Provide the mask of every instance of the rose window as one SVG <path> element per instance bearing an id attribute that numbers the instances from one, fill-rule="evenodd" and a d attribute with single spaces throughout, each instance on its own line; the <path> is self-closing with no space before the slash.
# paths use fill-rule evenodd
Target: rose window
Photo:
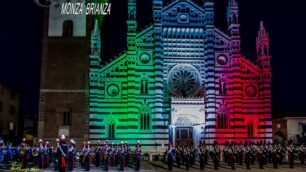
<path id="1" fill-rule="evenodd" d="M 201 76 L 199 72 L 194 66 L 187 64 L 181 64 L 172 68 L 169 73 L 168 78 L 168 82 L 169 90 L 173 95 L 177 96 L 181 96 L 185 97 L 190 96 L 194 96 L 199 92 L 201 85 Z"/>

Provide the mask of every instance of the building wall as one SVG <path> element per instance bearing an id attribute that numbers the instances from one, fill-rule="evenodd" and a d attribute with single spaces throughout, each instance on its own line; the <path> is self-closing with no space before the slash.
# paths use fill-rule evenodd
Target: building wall
<path id="1" fill-rule="evenodd" d="M 59 135 L 64 134 L 71 138 L 78 139 L 84 139 L 88 138 L 88 61 L 87 57 L 89 40 L 86 36 L 87 27 L 91 26 L 91 22 L 86 22 L 86 15 L 78 15 L 78 17 L 74 17 L 63 15 L 57 15 L 57 3 L 52 3 L 50 7 L 45 9 L 44 14 L 43 51 L 42 52 L 41 77 L 39 106 L 38 135 L 39 138 L 46 138 L 49 140 L 55 140 Z M 67 120 L 66 124 L 64 124 L 64 117 L 67 113 L 69 114 Z"/>
<path id="2" fill-rule="evenodd" d="M 294 141 L 296 141 L 296 135 L 298 135 L 302 136 L 303 132 L 303 125 L 306 125 L 306 117 L 288 117 L 286 118 L 287 122 L 287 129 L 288 137 L 289 141 L 291 139 Z M 304 132 L 306 132 L 305 130 Z"/>
<path id="3" fill-rule="evenodd" d="M 18 129 L 19 123 L 19 94 L 12 88 L 2 83 L 0 83 L 0 135 L 6 136 L 11 135 L 17 136 Z M 13 124 L 13 128 L 14 130 L 10 132 L 9 128 L 10 126 L 8 125 L 12 122 Z"/>

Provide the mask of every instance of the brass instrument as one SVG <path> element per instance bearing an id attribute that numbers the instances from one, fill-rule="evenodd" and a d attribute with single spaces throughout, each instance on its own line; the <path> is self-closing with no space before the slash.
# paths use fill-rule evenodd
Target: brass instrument
<path id="1" fill-rule="evenodd" d="M 33 147 L 32 150 L 32 156 L 37 157 L 39 154 L 39 148 L 35 147 Z"/>

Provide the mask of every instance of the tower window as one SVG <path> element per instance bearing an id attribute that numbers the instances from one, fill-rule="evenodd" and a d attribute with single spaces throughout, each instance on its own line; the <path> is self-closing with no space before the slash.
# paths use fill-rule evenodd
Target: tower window
<path id="1" fill-rule="evenodd" d="M 63 37 L 65 38 L 69 38 L 73 37 L 73 22 L 70 20 L 66 20 L 68 21 L 64 21 L 63 26 Z"/>
<path id="2" fill-rule="evenodd" d="M 227 129 L 228 127 L 228 115 L 224 113 L 220 113 L 222 114 L 218 114 L 217 119 L 217 128 L 220 129 Z"/>
<path id="3" fill-rule="evenodd" d="M 115 124 L 111 123 L 109 125 L 109 138 L 115 138 Z"/>
<path id="4" fill-rule="evenodd" d="M 248 134 L 249 139 L 250 138 L 254 137 L 254 127 L 252 122 L 251 122 L 250 123 L 249 122 L 247 126 Z"/>
<path id="5" fill-rule="evenodd" d="M 149 113 L 142 113 L 140 119 L 140 126 L 141 130 L 149 130 L 150 128 L 150 117 Z"/>
<path id="6" fill-rule="evenodd" d="M 141 81 L 140 90 L 141 94 L 148 94 L 148 80 L 146 79 L 142 79 Z"/>
<path id="7" fill-rule="evenodd" d="M 70 114 L 71 116 L 70 112 L 64 112 L 63 115 L 63 125 L 66 126 L 70 125 Z"/>
<path id="8" fill-rule="evenodd" d="M 12 104 L 10 107 L 9 114 L 11 115 L 15 115 L 16 114 L 16 110 L 14 106 Z"/>

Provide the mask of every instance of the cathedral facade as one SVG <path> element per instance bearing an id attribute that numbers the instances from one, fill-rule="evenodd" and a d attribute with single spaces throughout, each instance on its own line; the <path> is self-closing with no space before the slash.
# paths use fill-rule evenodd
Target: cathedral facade
<path id="1" fill-rule="evenodd" d="M 89 76 L 90 80 L 89 107 L 89 139 L 95 140 L 107 139 L 111 142 L 128 141 L 134 145 L 140 139 L 144 150 L 153 152 L 158 151 L 170 141 L 174 144 L 191 143 L 196 145 L 202 142 L 212 144 L 215 140 L 222 144 L 228 141 L 272 141 L 271 93 L 271 74 L 269 46 L 269 37 L 261 21 L 256 44 L 258 57 L 256 62 L 252 62 L 240 53 L 239 10 L 237 0 L 229 0 L 227 11 L 228 32 L 225 33 L 214 26 L 214 4 L 213 0 L 205 0 L 202 7 L 190 0 L 175 0 L 165 6 L 162 0 L 153 0 L 153 24 L 142 31 L 137 32 L 136 8 L 136 0 L 128 0 L 127 37 L 127 50 L 118 56 L 108 61 L 101 60 L 101 47 L 100 34 L 97 22 L 91 34 L 91 46 Z"/>
<path id="2" fill-rule="evenodd" d="M 94 143 L 108 139 L 110 143 L 117 143 L 121 141 L 127 141 L 131 144 L 135 144 L 139 140 L 144 151 L 153 153 L 162 152 L 164 147 L 170 142 L 175 145 L 189 143 L 197 145 L 202 142 L 211 144 L 218 140 L 219 145 L 229 141 L 272 141 L 271 76 L 271 56 L 269 50 L 269 36 L 261 22 L 256 42 L 257 58 L 254 63 L 241 54 L 240 47 L 240 35 L 239 10 L 237 0 L 228 0 L 227 16 L 228 28 L 225 33 L 214 25 L 215 12 L 213 0 L 203 0 L 202 6 L 190 0 L 174 0 L 167 4 L 160 0 L 152 0 L 153 24 L 141 31 L 137 30 L 136 9 L 136 0 L 128 0 L 127 31 L 127 50 L 118 56 L 108 60 L 103 57 L 101 36 L 100 31 L 101 22 L 84 15 L 59 15 L 60 3 L 52 3 L 45 11 L 41 82 L 38 129 L 38 137 L 53 141 L 62 133 L 80 142 L 89 139 Z M 72 3 L 80 0 L 71 0 Z"/>

